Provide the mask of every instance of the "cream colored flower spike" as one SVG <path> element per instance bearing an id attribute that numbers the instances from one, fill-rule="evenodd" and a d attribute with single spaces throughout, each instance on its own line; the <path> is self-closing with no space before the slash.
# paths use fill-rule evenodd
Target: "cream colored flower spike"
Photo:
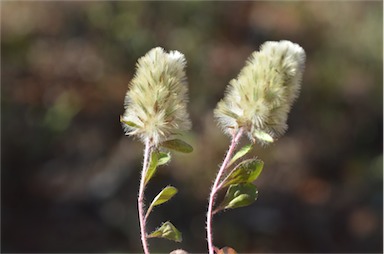
<path id="1" fill-rule="evenodd" d="M 152 144 L 156 146 L 160 143 L 169 139 L 183 131 L 190 129 L 191 124 L 187 110 L 187 80 L 185 72 L 186 62 L 184 55 L 177 51 L 173 51 L 166 53 L 162 48 L 158 47 L 151 50 L 144 56 L 139 59 L 136 68 L 136 73 L 130 84 L 129 89 L 125 98 L 125 112 L 121 119 L 126 135 L 134 135 L 139 137 L 143 143 L 148 140 Z"/>
<path id="2" fill-rule="evenodd" d="M 248 133 L 249 138 L 253 141 L 257 140 L 263 144 L 273 142 L 273 140 L 283 134 L 287 128 L 286 120 L 291 107 L 294 101 L 299 95 L 301 81 L 304 68 L 305 58 L 305 53 L 302 47 L 289 41 L 281 41 L 279 42 L 266 42 L 260 47 L 260 51 L 255 51 L 249 58 L 237 78 L 230 81 L 225 97 L 218 104 L 214 113 L 218 122 L 225 132 L 231 135 L 234 130 L 242 128 Z"/>

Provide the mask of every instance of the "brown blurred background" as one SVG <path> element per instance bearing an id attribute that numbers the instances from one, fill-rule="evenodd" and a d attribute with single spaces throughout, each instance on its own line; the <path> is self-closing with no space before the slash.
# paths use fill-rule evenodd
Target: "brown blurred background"
<path id="1" fill-rule="evenodd" d="M 260 197 L 254 205 L 218 214 L 214 221 L 214 241 L 219 247 L 230 246 L 242 252 L 382 252 L 383 242 L 383 7 L 382 1 L 370 2 L 194 2 L 26 2 L 9 1 L 1 3 L 1 225 L 1 252 L 141 252 L 136 205 L 143 146 L 139 141 L 124 136 L 119 120 L 128 83 L 132 77 L 137 59 L 155 46 L 161 46 L 168 50 L 177 49 L 187 57 L 190 98 L 189 108 L 194 128 L 184 137 L 196 148 L 191 155 L 174 154 L 171 164 L 161 168 L 145 192 L 150 201 L 162 187 L 170 183 L 179 189 L 179 195 L 155 210 L 149 219 L 148 232 L 157 227 L 162 221 L 171 220 L 183 233 L 184 242 L 179 244 L 160 239 L 150 239 L 151 252 L 168 252 L 179 247 L 191 252 L 206 252 L 205 215 L 210 185 L 230 140 L 218 129 L 211 113 L 222 96 L 227 83 L 238 74 L 248 56 L 265 41 L 287 39 L 300 44 L 307 52 L 307 61 L 301 94 L 288 119 L 289 131 L 270 147 L 256 147 L 251 154 L 264 160 L 265 168 L 257 182 Z"/>

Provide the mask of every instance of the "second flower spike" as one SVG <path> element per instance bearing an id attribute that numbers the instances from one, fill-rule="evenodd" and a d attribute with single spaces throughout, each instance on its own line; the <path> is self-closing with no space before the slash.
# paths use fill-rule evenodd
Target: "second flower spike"
<path id="1" fill-rule="evenodd" d="M 143 143 L 149 141 L 153 146 L 157 146 L 162 142 L 166 141 L 178 134 L 191 128 L 191 124 L 187 110 L 187 95 L 188 91 L 187 84 L 187 80 L 185 72 L 186 62 L 184 55 L 177 51 L 171 51 L 167 54 L 162 48 L 158 47 L 151 50 L 144 56 L 138 60 L 136 73 L 130 84 L 130 86 L 125 98 L 125 112 L 121 119 L 126 135 L 131 135 L 138 136 Z"/>
<path id="2" fill-rule="evenodd" d="M 273 139 L 283 134 L 287 128 L 286 123 L 289 111 L 293 102 L 297 97 L 299 93 L 301 80 L 304 67 L 305 57 L 305 52 L 299 45 L 288 41 L 281 41 L 277 42 L 266 42 L 260 47 L 260 51 L 256 51 L 252 54 L 236 79 L 231 80 L 224 99 L 219 102 L 215 111 L 215 116 L 225 132 L 231 135 L 235 131 L 240 128 L 244 129 L 252 141 L 258 140 L 261 143 L 273 142 Z"/>

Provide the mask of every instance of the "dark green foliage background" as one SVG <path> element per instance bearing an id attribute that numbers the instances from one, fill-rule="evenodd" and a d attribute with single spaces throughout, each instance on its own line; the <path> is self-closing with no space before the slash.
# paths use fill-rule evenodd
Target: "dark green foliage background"
<path id="1" fill-rule="evenodd" d="M 149 219 L 148 232 L 152 231 L 163 221 L 170 220 L 183 234 L 184 241 L 180 244 L 160 239 L 149 239 L 152 252 L 168 252 L 179 247 L 192 252 L 206 252 L 205 217 L 210 184 L 230 142 L 215 125 L 212 112 L 230 79 L 237 75 L 249 55 L 265 41 L 287 39 L 300 44 L 308 54 L 301 94 L 288 119 L 289 129 L 286 135 L 269 147 L 255 147 L 251 153 L 265 162 L 264 170 L 256 182 L 259 192 L 258 200 L 251 206 L 228 211 L 214 216 L 214 240 L 219 247 L 230 246 L 242 252 L 382 252 L 383 152 L 383 2 L 356 1 L 240 2 L 117 2 L 1 1 L 1 244 L 2 252 L 141 252 L 136 206 L 143 147 L 138 141 L 124 136 L 119 122 L 127 85 L 133 74 L 136 60 L 154 46 L 162 46 L 167 50 L 176 49 L 184 53 L 187 59 L 190 96 L 189 108 L 194 128 L 184 139 L 195 147 L 192 154 L 174 154 L 171 164 L 160 168 L 146 190 L 147 204 L 164 186 L 171 184 L 180 190 L 170 202 L 155 208 Z"/>

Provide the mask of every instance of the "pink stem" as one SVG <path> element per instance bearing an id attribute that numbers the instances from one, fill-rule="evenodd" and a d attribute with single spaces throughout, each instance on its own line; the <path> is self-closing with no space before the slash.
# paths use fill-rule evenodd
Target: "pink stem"
<path id="1" fill-rule="evenodd" d="M 212 222 L 213 214 L 212 214 L 215 198 L 218 190 L 218 186 L 224 172 L 231 158 L 240 139 L 243 133 L 243 132 L 242 128 L 240 128 L 237 133 L 234 133 L 229 149 L 221 166 L 216 177 L 210 193 L 208 210 L 207 215 L 207 240 L 208 244 L 209 254 L 214 254 L 214 248 L 212 240 Z"/>
<path id="2" fill-rule="evenodd" d="M 141 176 L 139 191 L 138 198 L 138 207 L 139 217 L 141 236 L 142 245 L 143 245 L 144 254 L 149 254 L 148 243 L 147 244 L 146 224 L 146 219 L 144 216 L 145 212 L 144 203 L 144 196 L 145 182 L 145 178 L 148 166 L 148 162 L 151 148 L 149 140 L 147 140 L 145 144 L 144 158 L 142 171 Z"/>

